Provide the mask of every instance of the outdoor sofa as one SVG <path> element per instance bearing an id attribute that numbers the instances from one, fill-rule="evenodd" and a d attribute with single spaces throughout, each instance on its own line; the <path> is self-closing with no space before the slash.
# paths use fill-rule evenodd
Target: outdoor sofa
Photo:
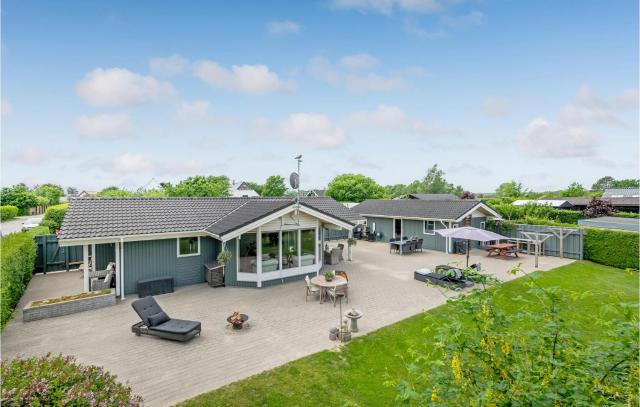
<path id="1" fill-rule="evenodd" d="M 170 318 L 162 309 L 156 301 L 154 297 L 150 296 L 137 300 L 132 303 L 133 308 L 142 321 L 137 323 L 132 326 L 132 331 L 138 336 L 143 334 L 183 342 L 190 340 L 195 336 L 201 334 L 201 323 L 197 321 L 174 319 Z"/>
<path id="2" fill-rule="evenodd" d="M 473 286 L 473 282 L 465 278 L 462 269 L 446 265 L 438 265 L 434 273 L 432 270 L 425 268 L 414 271 L 414 279 L 423 282 L 429 281 L 428 282 L 442 286 L 459 288 L 463 288 Z"/>

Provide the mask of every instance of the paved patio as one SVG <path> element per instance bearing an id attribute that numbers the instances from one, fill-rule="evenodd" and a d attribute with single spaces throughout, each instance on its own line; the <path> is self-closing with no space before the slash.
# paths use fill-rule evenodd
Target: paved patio
<path id="1" fill-rule="evenodd" d="M 157 300 L 170 316 L 202 321 L 202 335 L 187 343 L 180 343 L 148 337 L 135 337 L 129 327 L 139 319 L 129 305 L 136 296 L 132 296 L 112 307 L 46 320 L 22 323 L 21 309 L 28 301 L 77 292 L 83 287 L 79 272 L 34 276 L 14 316 L 2 333 L 2 358 L 18 355 L 41 355 L 49 352 L 75 355 L 81 362 L 101 365 L 132 385 L 134 391 L 144 397 L 146 405 L 157 406 L 168 405 L 324 349 L 337 345 L 328 339 L 328 329 L 338 323 L 338 310 L 329 303 L 319 304 L 317 299 L 305 301 L 304 281 L 260 289 L 228 288 L 211 288 L 204 284 L 178 288 L 175 293 L 158 296 Z M 354 260 L 332 267 L 347 271 L 350 282 L 350 297 L 348 307 L 356 307 L 365 313 L 359 322 L 360 330 L 359 336 L 444 303 L 445 299 L 439 290 L 413 280 L 413 271 L 418 268 L 465 261 L 464 256 L 431 251 L 401 256 L 389 253 L 388 244 L 359 242 L 353 251 Z M 533 256 L 524 256 L 519 259 L 487 258 L 483 251 L 472 251 L 471 262 L 482 261 L 483 269 L 503 280 L 513 279 L 506 271 L 521 262 L 525 271 L 533 271 Z M 226 325 L 226 317 L 236 310 L 250 315 L 249 329 L 234 332 Z M 546 270 L 566 264 L 572 260 L 540 256 L 539 269 Z"/>

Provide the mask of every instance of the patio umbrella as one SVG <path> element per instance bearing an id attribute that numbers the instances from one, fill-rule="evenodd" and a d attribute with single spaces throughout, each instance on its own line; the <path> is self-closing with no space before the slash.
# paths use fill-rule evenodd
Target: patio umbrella
<path id="1" fill-rule="evenodd" d="M 443 229 L 436 230 L 437 233 L 444 237 L 463 239 L 467 241 L 466 258 L 466 265 L 469 266 L 470 241 L 473 240 L 483 242 L 508 239 L 508 237 L 490 231 L 469 226 L 464 226 L 466 227 Z"/>

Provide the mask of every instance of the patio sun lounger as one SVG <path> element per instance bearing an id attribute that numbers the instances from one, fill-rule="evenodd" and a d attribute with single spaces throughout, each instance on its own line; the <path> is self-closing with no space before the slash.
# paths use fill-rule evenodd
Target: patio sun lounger
<path id="1" fill-rule="evenodd" d="M 131 305 L 142 321 L 137 323 L 132 326 L 132 330 L 138 337 L 142 334 L 173 340 L 184 342 L 189 340 L 201 333 L 201 323 L 196 321 L 183 320 L 170 318 L 161 308 L 151 295 L 135 301 Z"/>
<path id="2" fill-rule="evenodd" d="M 439 266 L 436 266 L 436 271 L 434 272 L 429 269 L 419 269 L 414 272 L 414 279 L 420 281 L 425 282 L 427 281 L 431 283 L 443 286 L 450 287 L 463 288 L 472 286 L 474 282 L 465 279 L 461 269 L 450 266 L 443 265 Z M 453 271 L 454 275 L 449 275 L 448 271 Z"/>

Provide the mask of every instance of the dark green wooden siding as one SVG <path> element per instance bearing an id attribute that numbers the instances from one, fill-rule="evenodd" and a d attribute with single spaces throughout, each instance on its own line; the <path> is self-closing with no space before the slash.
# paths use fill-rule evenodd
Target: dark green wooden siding
<path id="1" fill-rule="evenodd" d="M 382 233 L 382 240 L 388 242 L 389 238 L 393 237 L 393 223 L 392 219 L 385 218 L 367 217 L 366 219 L 369 230 L 372 230 L 375 221 L 375 233 Z"/>
<path id="2" fill-rule="evenodd" d="M 138 280 L 162 277 L 173 277 L 176 286 L 192 284 L 204 282 L 203 264 L 215 260 L 220 249 L 220 242 L 208 237 L 200 237 L 200 256 L 177 257 L 177 242 L 175 238 L 169 239 L 131 242 L 125 242 L 124 253 L 125 294 L 135 293 Z"/>

